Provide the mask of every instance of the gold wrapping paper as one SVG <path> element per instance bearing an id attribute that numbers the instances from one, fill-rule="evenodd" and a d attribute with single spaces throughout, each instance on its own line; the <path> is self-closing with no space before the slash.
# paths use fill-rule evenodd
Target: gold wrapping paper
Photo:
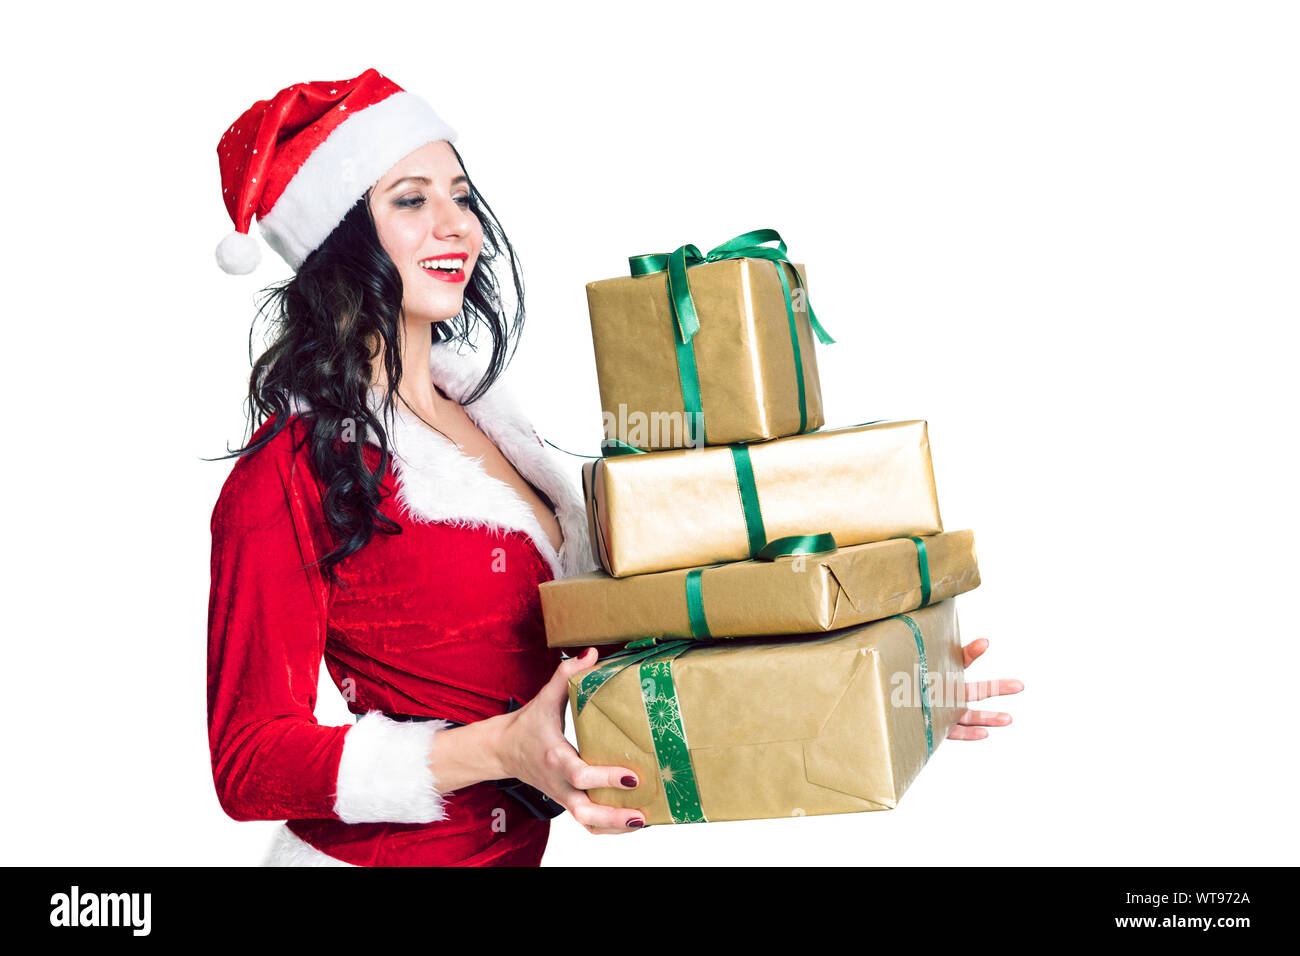
<path id="1" fill-rule="evenodd" d="M 920 607 L 922 591 L 916 544 L 908 538 L 846 547 L 825 555 L 793 556 L 772 561 L 748 560 L 706 567 L 701 576 L 702 603 L 710 635 L 719 638 L 823 632 L 874 621 Z M 562 578 L 540 585 L 548 646 L 564 647 L 619 643 L 644 638 L 689 638 L 692 634 L 686 594 L 687 568 L 616 579 L 600 571 Z M 980 580 L 972 530 L 961 530 L 924 537 L 933 604 L 977 588 Z"/>
<path id="2" fill-rule="evenodd" d="M 840 548 L 905 535 L 931 535 L 942 531 L 925 421 L 901 421 L 840 428 L 747 445 L 767 541 L 790 535 L 831 532 Z M 750 545 L 731 448 L 721 447 L 620 455 L 586 462 L 582 470 L 594 558 L 614 578 L 750 558 Z"/>
<path id="3" fill-rule="evenodd" d="M 693 339 L 707 442 L 712 445 L 792 436 L 800 431 L 798 387 L 784 295 L 774 264 L 769 260 L 739 259 L 702 264 L 688 269 L 689 285 L 701 326 Z M 606 422 L 606 438 L 618 438 L 646 451 L 689 446 L 675 347 L 675 326 L 667 285 L 667 272 L 591 282 L 586 286 L 601 400 Z M 821 426 L 824 420 L 813 333 L 806 310 L 794 312 L 804 378 L 807 431 Z M 786 276 L 793 292 L 796 286 L 786 264 Z M 801 278 L 805 278 L 804 266 L 793 263 Z"/>
<path id="4" fill-rule="evenodd" d="M 919 682 L 919 658 L 914 635 L 905 622 L 895 617 L 808 640 L 746 640 L 688 649 L 672 663 L 673 680 L 702 809 L 710 822 L 892 809 L 928 760 L 922 692 L 929 688 L 932 744 L 935 751 L 965 708 L 964 673 L 955 601 L 949 600 L 909 613 L 923 635 L 928 677 L 924 689 Z M 593 802 L 643 810 L 648 824 L 672 823 L 643 700 L 643 677 L 634 664 L 607 681 L 574 716 L 580 754 L 587 763 L 633 769 L 641 784 L 632 791 L 601 787 L 588 791 Z M 569 679 L 570 703 L 575 704 L 582 673 Z"/>

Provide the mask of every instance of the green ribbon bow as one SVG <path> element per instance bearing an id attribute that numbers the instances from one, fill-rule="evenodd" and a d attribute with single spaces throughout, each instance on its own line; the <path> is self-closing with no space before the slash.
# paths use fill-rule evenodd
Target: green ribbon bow
<path id="1" fill-rule="evenodd" d="M 800 411 L 800 433 L 807 428 L 806 396 L 800 348 L 790 286 L 783 264 L 788 265 L 801 292 L 812 329 L 822 344 L 833 344 L 834 340 L 819 323 L 809 301 L 800 276 L 789 260 L 785 243 L 775 229 L 759 229 L 735 237 L 703 254 L 694 244 L 685 244 L 670 253 L 643 254 L 629 257 L 630 274 L 635 277 L 667 271 L 667 283 L 675 329 L 674 342 L 685 411 L 692 445 L 696 447 L 707 444 L 697 368 L 692 340 L 700 327 L 700 320 L 691 295 L 687 273 L 688 268 L 710 262 L 742 258 L 766 259 L 773 262 L 783 290 L 792 345 Z"/>

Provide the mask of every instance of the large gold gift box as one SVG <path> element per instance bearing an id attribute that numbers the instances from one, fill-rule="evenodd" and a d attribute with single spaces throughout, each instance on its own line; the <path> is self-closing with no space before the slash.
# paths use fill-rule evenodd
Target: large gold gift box
<path id="1" fill-rule="evenodd" d="M 766 543 L 788 536 L 830 533 L 841 547 L 911 535 L 931 535 L 942 531 L 925 421 L 900 421 L 851 426 L 736 447 L 700 448 L 612 456 L 584 463 L 582 474 L 594 557 L 608 574 L 617 577 L 749 559 Z"/>
<path id="2" fill-rule="evenodd" d="M 794 337 L 777 268 L 784 269 L 793 294 L 798 291 L 792 268 L 803 278 L 804 266 L 761 259 L 731 259 L 692 266 L 687 271 L 690 292 L 699 320 L 699 329 L 691 339 L 703 415 L 704 443 L 714 445 L 782 437 L 821 427 L 824 420 L 813 333 L 807 309 L 794 311 Z M 586 287 L 606 436 L 648 451 L 691 446 L 676 346 L 677 332 L 665 272 L 590 282 Z M 799 394 L 802 379 L 805 412 L 801 420 Z M 795 365 L 795 340 L 799 342 L 799 367 Z"/>
<path id="3" fill-rule="evenodd" d="M 962 652 L 954 599 L 909 613 L 812 639 L 730 641 L 708 645 L 682 641 L 635 653 L 646 658 L 618 669 L 623 662 L 610 659 L 569 679 L 569 693 L 581 758 L 589 764 L 630 768 L 640 783 L 635 790 L 599 788 L 588 791 L 593 802 L 643 811 L 648 824 L 768 818 L 893 809 L 965 708 Z"/>
<path id="4" fill-rule="evenodd" d="M 615 579 L 600 570 L 543 583 L 540 589 L 548 646 L 561 647 L 619 643 L 646 638 L 735 637 L 823 632 L 881 619 L 971 591 L 980 584 L 973 532 L 964 529 L 916 539 L 898 539 L 841 548 L 826 554 L 733 562 L 696 569 L 680 569 Z"/>

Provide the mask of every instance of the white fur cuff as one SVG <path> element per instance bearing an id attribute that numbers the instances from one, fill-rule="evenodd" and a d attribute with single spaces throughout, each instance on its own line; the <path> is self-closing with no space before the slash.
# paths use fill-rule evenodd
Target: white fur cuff
<path id="1" fill-rule="evenodd" d="M 276 832 L 271 846 L 262 864 L 263 867 L 351 867 L 355 865 L 328 855 L 305 842 L 290 830 L 286 824 L 281 824 Z"/>
<path id="2" fill-rule="evenodd" d="M 446 818 L 445 799 L 438 790 L 429 762 L 436 732 L 451 727 L 446 720 L 395 722 L 376 710 L 363 715 L 346 733 L 338 773 L 334 812 L 344 823 L 428 823 Z"/>

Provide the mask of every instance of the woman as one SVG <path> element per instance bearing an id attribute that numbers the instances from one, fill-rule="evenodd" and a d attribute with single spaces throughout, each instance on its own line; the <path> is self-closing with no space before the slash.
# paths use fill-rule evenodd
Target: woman
<path id="1" fill-rule="evenodd" d="M 218 148 L 226 202 L 237 230 L 218 248 L 218 262 L 230 273 L 252 271 L 258 246 L 247 234 L 254 212 L 267 241 L 297 273 L 271 296 L 280 314 L 279 335 L 252 370 L 249 412 L 266 418 L 240 456 L 214 508 L 208 694 L 213 774 L 221 805 L 236 820 L 286 820 L 266 862 L 277 865 L 537 864 L 544 849 L 556 802 L 594 833 L 631 833 L 645 823 L 639 811 L 596 805 L 583 792 L 591 787 L 637 787 L 633 770 L 585 764 L 562 736 L 568 676 L 595 663 L 595 649 L 568 661 L 545 646 L 537 589 L 542 582 L 593 568 L 583 505 L 499 380 L 522 323 L 522 292 L 512 250 L 451 145 L 455 135 L 426 104 L 371 69 L 351 81 L 297 84 L 254 106 L 228 129 Z M 313 717 L 320 659 L 358 718 L 352 727 L 321 727 Z M 519 306 L 507 324 L 490 262 L 509 257 Z M 973 739 L 1008 716 L 969 712 L 949 736 Z M 456 348 L 480 324 L 492 340 L 491 354 L 481 361 Z M 967 666 L 985 649 L 977 642 L 966 649 Z"/>
<path id="2" fill-rule="evenodd" d="M 488 261 L 513 254 L 490 210 L 465 176 L 449 128 L 424 104 L 371 69 L 352 81 L 296 85 L 255 106 L 230 127 L 219 148 L 227 204 L 237 229 L 217 251 L 226 271 L 249 271 L 247 228 L 255 211 L 266 239 L 298 273 L 274 295 L 282 316 L 278 338 L 253 369 L 249 405 L 269 417 L 243 449 L 214 509 L 209 645 L 209 722 L 214 778 L 222 807 L 235 819 L 287 819 L 268 862 L 315 864 L 537 864 L 545 846 L 550 821 L 531 812 L 518 780 L 550 795 L 595 833 L 630 833 L 644 822 L 639 812 L 592 804 L 585 789 L 637 785 L 627 768 L 587 766 L 562 736 L 568 675 L 594 663 L 595 651 L 567 661 L 545 645 L 537 594 L 540 582 L 592 568 L 582 503 L 498 381 L 522 317 L 522 303 L 508 329 Z M 321 727 L 312 717 L 321 656 L 359 719 L 354 727 Z M 466 357 L 444 338 L 467 336 L 477 319 L 493 338 L 486 362 Z"/>

